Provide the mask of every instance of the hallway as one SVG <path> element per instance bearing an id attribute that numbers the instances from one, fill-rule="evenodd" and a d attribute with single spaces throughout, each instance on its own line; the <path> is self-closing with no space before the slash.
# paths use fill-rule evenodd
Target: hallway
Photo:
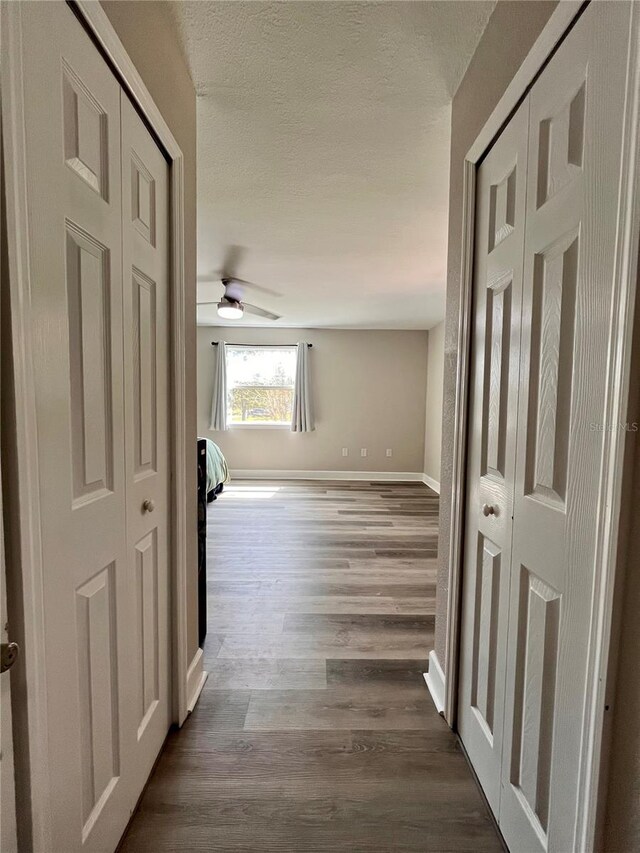
<path id="1" fill-rule="evenodd" d="M 421 676 L 433 639 L 435 592 L 438 496 L 419 483 L 235 481 L 208 510 L 209 632 L 205 649 L 205 668 L 210 674 L 197 707 L 181 731 L 171 733 L 121 848 L 122 853 L 176 851 L 382 851 L 482 852 L 502 850 L 501 843 L 454 735 L 436 712 Z"/>

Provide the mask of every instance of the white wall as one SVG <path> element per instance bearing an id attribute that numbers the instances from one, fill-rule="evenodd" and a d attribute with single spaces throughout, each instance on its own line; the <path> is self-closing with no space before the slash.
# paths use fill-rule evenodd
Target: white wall
<path id="1" fill-rule="evenodd" d="M 427 375 L 427 331 L 325 330 L 222 328 L 200 327 L 198 331 L 198 429 L 201 436 L 211 437 L 222 449 L 232 470 L 277 470 L 422 472 L 424 456 L 425 406 Z M 313 344 L 310 360 L 316 418 L 316 432 L 299 434 L 283 429 L 231 429 L 226 432 L 210 432 L 209 421 L 214 353 L 211 341 L 222 339 L 232 343 L 294 343 L 301 339 Z M 342 447 L 349 447 L 349 457 L 342 457 Z M 365 459 L 359 455 L 363 446 L 369 451 Z M 386 448 L 392 448 L 393 457 L 386 457 Z"/>
<path id="2" fill-rule="evenodd" d="M 426 391 L 425 438 L 424 461 L 423 472 L 439 485 L 440 477 L 441 444 L 442 434 L 443 382 L 444 372 L 444 337 L 445 325 L 444 321 L 428 331 L 427 383 Z"/>

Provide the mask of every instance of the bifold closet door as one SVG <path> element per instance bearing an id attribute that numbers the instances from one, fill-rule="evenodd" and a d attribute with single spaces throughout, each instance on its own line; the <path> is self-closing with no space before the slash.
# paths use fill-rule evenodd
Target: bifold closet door
<path id="1" fill-rule="evenodd" d="M 168 164 L 126 95 L 122 92 L 122 150 L 124 357 L 127 507 L 127 543 L 132 599 L 136 614 L 134 706 L 135 710 L 135 742 L 130 745 L 135 754 L 138 791 L 144 785 L 170 725 L 169 640 L 168 501 L 169 460 L 168 431 L 169 348 L 168 331 L 168 197 L 169 175 Z"/>
<path id="2" fill-rule="evenodd" d="M 131 771 L 134 757 L 122 748 L 129 706 L 127 665 L 131 650 L 129 561 L 126 549 L 126 498 L 123 364 L 120 137 L 120 88 L 66 3 L 21 3 L 31 286 L 30 299 L 34 346 L 33 358 L 37 411 L 46 657 L 48 755 L 50 774 L 52 851 L 113 850 L 129 811 L 129 792 L 123 781 Z"/>
<path id="3" fill-rule="evenodd" d="M 525 209 L 528 117 L 529 102 L 523 103 L 478 170 L 477 187 L 470 420 L 461 651 L 460 693 L 458 723 L 461 737 L 494 812 L 499 810 L 510 570 L 510 560 L 515 462 Z"/>
<path id="4" fill-rule="evenodd" d="M 576 823 L 587 673 L 589 634 L 596 573 L 595 553 L 604 431 L 617 426 L 604 423 L 608 342 L 612 310 L 623 113 L 631 12 L 630 3 L 593 3 L 585 10 L 531 91 L 520 390 L 515 491 L 502 798 L 499 823 L 511 850 L 564 852 L 580 849 Z"/>
<path id="5" fill-rule="evenodd" d="M 149 153 L 150 135 L 142 138 L 114 76 L 66 2 L 20 3 L 24 84 L 30 291 L 28 295 L 33 330 L 43 574 L 47 733 L 52 851 L 104 853 L 115 850 L 168 727 L 167 577 L 166 298 L 167 169 L 159 152 Z M 153 243 L 164 266 L 139 250 L 130 231 Z M 155 502 L 154 513 L 141 513 L 141 492 Z"/>

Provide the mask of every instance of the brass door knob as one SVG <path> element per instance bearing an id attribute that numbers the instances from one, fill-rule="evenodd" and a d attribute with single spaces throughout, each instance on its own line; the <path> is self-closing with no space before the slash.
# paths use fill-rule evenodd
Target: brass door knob
<path id="1" fill-rule="evenodd" d="M 143 512 L 151 513 L 155 510 L 155 505 L 154 501 L 150 499 L 146 499 L 142 504 L 142 508 Z"/>
<path id="2" fill-rule="evenodd" d="M 496 510 L 494 506 L 488 504 L 484 504 L 482 507 L 482 512 L 485 517 L 496 514 Z"/>

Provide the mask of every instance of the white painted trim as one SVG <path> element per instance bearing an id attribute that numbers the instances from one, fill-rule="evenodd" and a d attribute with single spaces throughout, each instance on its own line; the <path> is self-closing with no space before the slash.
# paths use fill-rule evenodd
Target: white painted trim
<path id="1" fill-rule="evenodd" d="M 32 325 L 30 317 L 30 286 L 23 88 L 21 5 L 17 3 L 1 3 L 2 127 L 5 162 L 10 301 L 14 369 L 18 472 L 18 500 L 20 507 L 20 552 L 24 615 L 24 661 L 27 697 L 33 847 L 37 850 L 49 850 L 51 819 L 49 792 L 52 782 L 48 763 L 46 682 L 44 670 L 44 604 L 42 574 L 37 429 L 32 352 Z M 189 704 L 196 701 L 206 675 L 201 675 L 198 689 L 188 690 L 187 581 L 187 516 L 186 471 L 189 458 L 184 417 L 186 411 L 184 221 L 184 156 L 99 3 L 94 0 L 77 0 L 73 4 L 119 74 L 123 84 L 169 155 L 171 174 L 170 214 L 172 227 L 171 326 L 171 433 L 172 511 L 171 536 L 174 584 L 172 592 L 174 720 L 181 725 L 189 714 Z"/>
<path id="2" fill-rule="evenodd" d="M 587 690 L 582 735 L 583 748 L 578 793 L 578 851 L 594 849 L 602 759 L 602 743 L 619 539 L 619 528 L 624 470 L 625 430 L 607 430 L 604 434 L 604 460 L 600 489 L 598 528 L 596 538 L 594 595 L 590 624 Z M 608 396 L 605 404 L 604 423 L 623 423 L 627 421 L 630 386 L 633 325 L 636 308 L 638 259 L 640 236 L 640 9 L 633 3 L 630 31 L 630 51 L 626 85 L 626 101 L 624 123 L 614 287 L 614 299 L 609 338 Z"/>
<path id="3" fill-rule="evenodd" d="M 51 787 L 47 721 L 47 699 L 45 665 L 43 564 L 40 530 L 40 502 L 36 419 L 29 292 L 30 272 L 27 201 L 22 54 L 22 25 L 19 4 L 2 3 L 0 7 L 0 52 L 2 83 L 2 121 L 6 198 L 7 238 L 13 367 L 18 473 L 17 494 L 12 497 L 20 506 L 19 550 L 23 605 L 23 646 L 21 653 L 25 676 L 27 727 L 28 731 L 32 845 L 35 850 L 51 850 L 51 807 L 49 793 Z"/>
<path id="4" fill-rule="evenodd" d="M 189 715 L 194 709 L 208 676 L 207 672 L 203 670 L 203 649 L 199 647 L 188 668 L 187 675 L 187 711 Z"/>
<path id="5" fill-rule="evenodd" d="M 558 5 L 535 44 L 465 158 L 464 167 L 461 295 L 458 319 L 458 344 L 456 370 L 451 526 L 448 572 L 447 621 L 445 642 L 444 717 L 453 728 L 456 721 L 458 682 L 458 657 L 461 609 L 460 594 L 462 575 L 462 539 L 465 493 L 467 443 L 472 273 L 475 223 L 475 176 L 477 164 L 583 4 L 568 0 Z M 601 765 L 602 737 L 618 544 L 618 533 L 624 462 L 624 430 L 610 430 L 605 435 L 604 463 L 601 480 L 596 551 L 596 574 L 590 627 L 588 679 L 583 726 L 577 821 L 577 845 L 574 852 L 589 853 L 594 850 Z M 611 318 L 605 422 L 610 423 L 625 422 L 629 395 L 632 328 L 635 313 L 640 225 L 640 11 L 632 4 L 629 65 L 627 79 L 614 292 L 614 308 Z"/>
<path id="6" fill-rule="evenodd" d="M 423 474 L 414 472 L 398 472 L 346 471 L 288 470 L 237 469 L 230 471 L 231 480 L 237 479 L 260 480 L 328 480 L 365 481 L 417 482 L 423 482 Z"/>
<path id="7" fill-rule="evenodd" d="M 429 654 L 429 670 L 423 675 L 428 689 L 437 711 L 440 715 L 444 715 L 444 704 L 445 692 L 444 694 L 445 683 L 444 674 L 435 650 L 432 650 Z"/>
<path id="8" fill-rule="evenodd" d="M 444 717 L 451 727 L 455 727 L 457 710 L 458 662 L 460 624 L 460 596 L 462 573 L 462 557 L 464 514 L 464 503 L 466 491 L 467 416 L 469 385 L 469 368 L 471 327 L 476 165 L 465 159 L 463 185 L 463 222 L 462 259 L 459 311 L 453 432 L 454 437 L 452 459 L 452 483 L 450 499 L 450 528 L 448 566 L 449 579 L 447 586 L 447 617 L 445 629 L 445 686 Z"/>
<path id="9" fill-rule="evenodd" d="M 422 473 L 422 482 L 434 491 L 439 495 L 440 493 L 440 483 L 425 473 Z"/>
<path id="10" fill-rule="evenodd" d="M 184 160 L 183 153 L 130 58 L 105 12 L 97 0 L 74 0 L 74 5 L 120 77 L 123 84 L 165 149 L 171 161 L 171 190 L 170 194 L 172 265 L 171 320 L 171 427 L 172 481 L 171 485 L 173 522 L 171 526 L 174 582 L 172 607 L 174 631 L 173 715 L 175 721 L 181 726 L 188 713 L 188 694 L 187 555 L 187 463 L 190 458 L 185 426 L 186 396 L 186 348 L 184 216 Z"/>

